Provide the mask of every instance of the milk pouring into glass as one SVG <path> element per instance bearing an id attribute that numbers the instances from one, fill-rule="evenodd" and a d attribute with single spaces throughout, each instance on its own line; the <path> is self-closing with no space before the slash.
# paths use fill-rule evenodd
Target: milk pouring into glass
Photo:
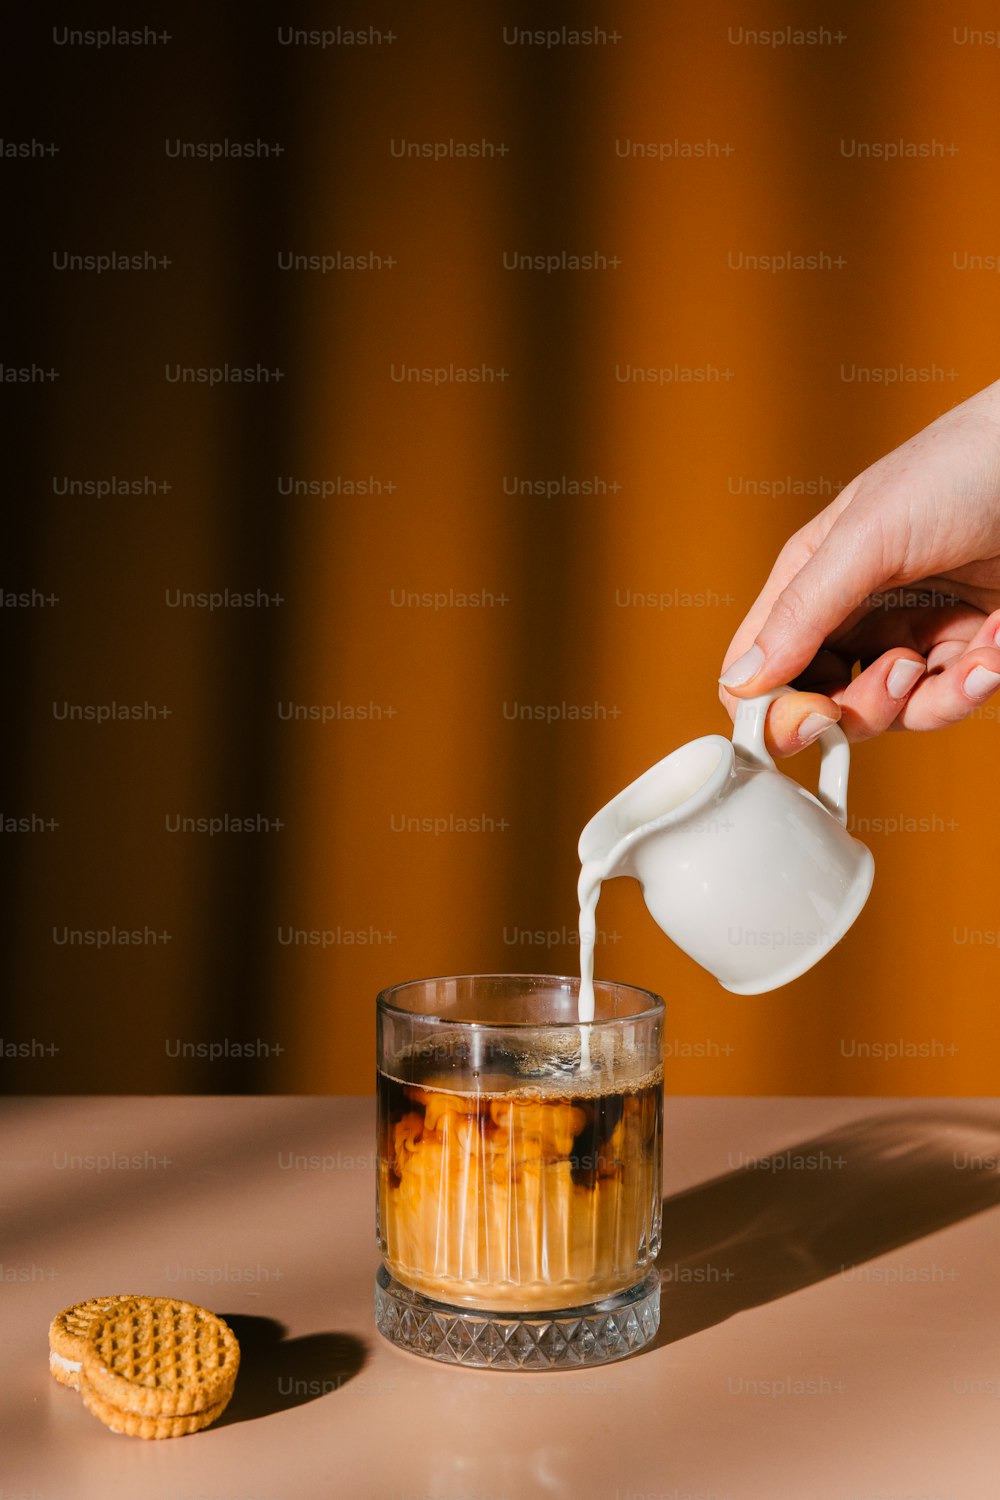
<path id="1" fill-rule="evenodd" d="M 583 1367 L 625 1357 L 651 1342 L 659 1325 L 662 1155 L 662 999 L 650 992 L 593 978 L 596 909 L 602 881 L 628 874 L 639 881 L 649 911 L 662 929 L 733 992 L 758 994 L 801 974 L 846 932 L 865 902 L 872 882 L 873 857 L 845 831 L 848 746 L 839 728 L 824 731 L 818 797 L 779 773 L 764 748 L 762 725 L 772 694 L 741 706 L 732 741 L 710 734 L 675 751 L 622 792 L 589 822 L 580 837 L 581 980 L 539 975 L 458 975 L 397 985 L 378 995 L 377 1228 L 382 1261 L 376 1276 L 376 1325 L 386 1338 L 415 1354 L 453 1364 L 509 1369 Z M 795 932 L 800 940 L 785 948 L 772 941 L 778 926 Z"/>

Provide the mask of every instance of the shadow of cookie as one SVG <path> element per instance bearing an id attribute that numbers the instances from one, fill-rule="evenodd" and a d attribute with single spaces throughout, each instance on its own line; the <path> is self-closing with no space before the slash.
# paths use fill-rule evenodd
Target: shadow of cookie
<path id="1" fill-rule="evenodd" d="M 241 1345 L 241 1362 L 233 1398 L 216 1426 L 257 1419 L 310 1402 L 339 1389 L 361 1371 L 367 1358 L 367 1346 L 353 1334 L 322 1332 L 287 1339 L 285 1327 L 274 1319 L 251 1315 L 222 1313 Z"/>

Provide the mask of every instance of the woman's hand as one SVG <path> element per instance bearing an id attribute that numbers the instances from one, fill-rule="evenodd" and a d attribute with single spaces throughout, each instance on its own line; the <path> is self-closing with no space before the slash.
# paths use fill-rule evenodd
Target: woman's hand
<path id="1" fill-rule="evenodd" d="M 850 740 L 866 739 L 890 729 L 927 730 L 958 722 L 1000 687 L 1000 386 L 998 382 L 941 417 L 850 482 L 834 501 L 785 544 L 760 595 L 737 631 L 726 654 L 719 693 L 732 715 L 739 701 L 788 682 L 800 691 L 775 701 L 767 716 L 767 743 L 774 754 L 793 754 L 838 719 Z M 862 670 L 851 680 L 855 661 Z"/>

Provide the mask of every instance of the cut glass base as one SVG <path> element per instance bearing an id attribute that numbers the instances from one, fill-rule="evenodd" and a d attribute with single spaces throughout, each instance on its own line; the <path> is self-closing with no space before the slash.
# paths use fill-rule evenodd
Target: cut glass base
<path id="1" fill-rule="evenodd" d="M 476 1368 L 548 1370 L 558 1368 L 585 1368 L 624 1358 L 650 1343 L 659 1326 L 660 1274 L 653 1268 L 639 1284 L 617 1295 L 579 1307 L 521 1313 L 477 1310 L 435 1302 L 399 1284 L 382 1265 L 376 1274 L 375 1319 L 378 1332 L 400 1348 L 437 1361 Z"/>

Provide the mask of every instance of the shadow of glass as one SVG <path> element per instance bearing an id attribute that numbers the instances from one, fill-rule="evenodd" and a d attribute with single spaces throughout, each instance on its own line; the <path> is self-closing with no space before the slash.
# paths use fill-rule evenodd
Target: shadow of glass
<path id="1" fill-rule="evenodd" d="M 755 1306 L 777 1299 L 1000 1203 L 1000 1110 L 994 1118 L 954 1111 L 904 1112 L 863 1119 L 769 1156 L 739 1163 L 738 1170 L 663 1201 L 663 1245 L 657 1262 L 662 1278 L 661 1326 L 652 1348 L 678 1341 Z"/>
<path id="2" fill-rule="evenodd" d="M 323 1332 L 286 1340 L 284 1326 L 272 1318 L 227 1313 L 222 1314 L 238 1339 L 241 1350 L 240 1368 L 232 1400 L 216 1426 L 257 1419 L 310 1402 L 341 1388 L 363 1368 L 367 1357 L 367 1345 L 353 1335 Z"/>

